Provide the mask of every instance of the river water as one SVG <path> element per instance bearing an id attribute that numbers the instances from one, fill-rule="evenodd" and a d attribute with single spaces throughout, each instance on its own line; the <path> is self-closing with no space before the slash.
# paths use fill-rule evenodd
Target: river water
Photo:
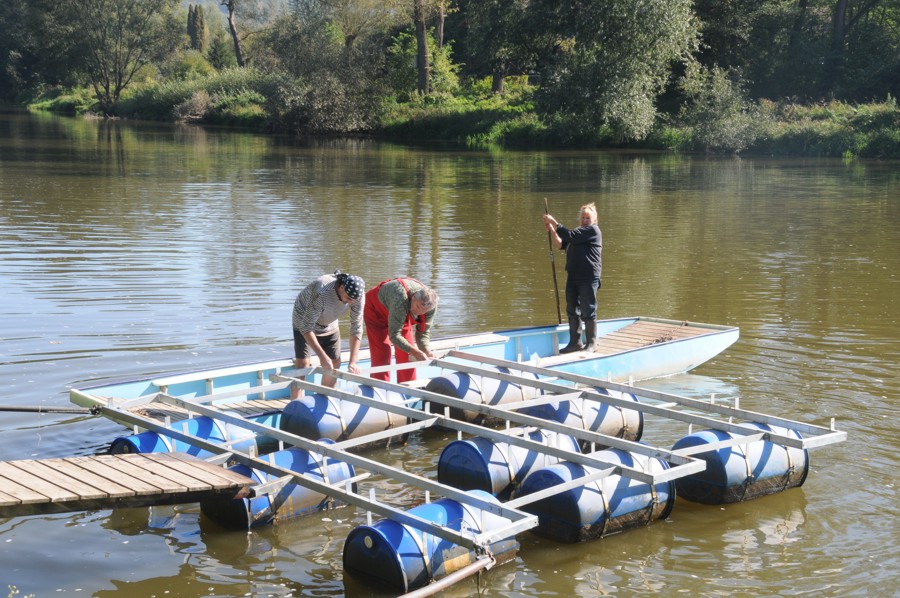
<path id="1" fill-rule="evenodd" d="M 291 303 L 299 289 L 314 277 L 338 268 L 364 277 L 368 286 L 401 273 L 415 276 L 441 293 L 437 336 L 556 322 L 556 301 L 546 235 L 541 223 L 545 197 L 558 219 L 575 226 L 580 204 L 596 201 L 604 240 L 600 317 L 643 315 L 739 326 L 742 337 L 733 347 L 691 373 L 644 384 L 694 397 L 739 397 L 743 408 L 845 430 L 848 441 L 810 451 L 811 471 L 803 487 L 742 504 L 711 508 L 679 500 L 668 520 L 594 542 L 567 546 L 523 535 L 517 560 L 445 591 L 444 596 L 643 595 L 730 596 L 892 596 L 900 580 L 897 480 L 900 320 L 900 163 L 795 159 L 717 159 L 638 153 L 580 152 L 480 152 L 416 148 L 365 141 L 308 142 L 195 127 L 71 119 L 6 111 L 0 120 L 0 406 L 69 406 L 67 389 L 92 382 L 289 356 Z M 0 586 L 25 595 L 150 596 L 383 596 L 341 572 L 342 540 L 365 516 L 348 508 L 248 533 L 209 529 L 194 504 L 173 508 L 133 509 L 0 519 Z M 100 454 L 123 429 L 99 417 L 0 411 L 0 461 Z M 438 455 L 428 441 L 378 455 L 415 471 L 429 472 Z M 562 257 L 555 264 L 561 286 L 565 280 Z"/>

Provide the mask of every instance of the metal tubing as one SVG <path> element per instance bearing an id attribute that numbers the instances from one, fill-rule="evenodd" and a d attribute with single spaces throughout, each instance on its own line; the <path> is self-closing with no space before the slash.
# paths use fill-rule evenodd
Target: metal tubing
<path id="1" fill-rule="evenodd" d="M 439 580 L 417 590 L 402 595 L 398 598 L 425 598 L 433 595 L 461 581 L 466 578 L 485 570 L 490 569 L 496 562 L 493 556 L 488 555 L 479 558 L 474 562 Z"/>

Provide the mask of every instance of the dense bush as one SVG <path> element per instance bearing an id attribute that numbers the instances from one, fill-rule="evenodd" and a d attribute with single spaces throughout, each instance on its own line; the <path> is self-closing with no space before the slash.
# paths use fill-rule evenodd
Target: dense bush
<path id="1" fill-rule="evenodd" d="M 79 115 L 91 112 L 96 108 L 97 102 L 92 92 L 88 88 L 68 89 L 55 87 L 41 92 L 40 97 L 27 104 L 30 110 L 40 110 L 68 115 Z"/>
<path id="2" fill-rule="evenodd" d="M 762 110 L 770 113 L 772 124 L 768 135 L 758 140 L 751 149 L 756 153 L 779 155 L 797 155 L 843 157 L 900 158 L 900 112 L 893 97 L 885 102 L 858 106 L 840 102 L 832 102 L 809 106 L 790 103 L 761 103 Z"/>
<path id="3" fill-rule="evenodd" d="M 231 68 L 214 74 L 185 79 L 174 79 L 146 84 L 132 90 L 120 104 L 117 112 L 118 116 L 151 120 L 179 120 L 206 123 L 243 125 L 257 128 L 267 121 L 272 111 L 272 101 L 282 83 L 280 78 L 248 68 L 243 69 Z"/>

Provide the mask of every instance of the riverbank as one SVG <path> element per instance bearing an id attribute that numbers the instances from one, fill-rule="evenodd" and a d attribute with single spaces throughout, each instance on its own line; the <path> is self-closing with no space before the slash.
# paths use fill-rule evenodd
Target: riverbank
<path id="1" fill-rule="evenodd" d="M 696 154 L 818 157 L 900 159 L 900 109 L 892 96 L 883 102 L 854 105 L 839 101 L 810 105 L 787 101 L 732 102 L 728 105 L 696 106 L 660 113 L 647 137 L 639 141 L 618 140 L 610 130 L 584 127 L 569 118 L 540 118 L 534 108 L 531 87 L 513 82 L 503 96 L 491 94 L 488 87 L 475 85 L 465 95 L 385 101 L 376 106 L 364 106 L 363 98 L 340 98 L 330 105 L 285 102 L 285 91 L 292 83 L 249 71 L 233 71 L 210 81 L 196 80 L 154 85 L 136 90 L 123 100 L 115 116 L 123 118 L 232 126 L 257 131 L 307 135 L 366 135 L 385 140 L 447 142 L 478 149 L 497 147 L 513 149 L 549 148 L 610 149 L 646 149 Z M 26 102 L 29 109 L 73 115 L 91 114 L 94 104 L 90 90 L 55 91 Z"/>

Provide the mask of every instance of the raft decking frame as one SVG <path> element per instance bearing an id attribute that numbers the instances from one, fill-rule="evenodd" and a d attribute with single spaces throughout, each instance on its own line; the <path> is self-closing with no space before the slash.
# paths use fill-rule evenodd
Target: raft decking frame
<path id="1" fill-rule="evenodd" d="M 155 453 L 151 454 L 105 455 L 67 458 L 0 462 L 0 517 L 10 517 L 78 511 L 179 504 L 219 498 L 230 499 L 248 496 L 253 480 L 237 473 L 181 453 Z"/>
<path id="2" fill-rule="evenodd" d="M 326 372 L 347 382 L 366 385 L 411 397 L 407 404 L 391 404 L 281 374 L 272 375 L 269 382 L 257 387 L 208 394 L 188 399 L 160 392 L 126 401 L 111 399 L 99 408 L 104 416 L 136 426 L 135 431 L 152 430 L 217 454 L 212 462 L 238 462 L 279 477 L 276 482 L 249 488 L 249 498 L 276 491 L 288 483 L 295 483 L 365 510 L 370 523 L 373 513 L 411 526 L 476 551 L 484 551 L 493 542 L 537 527 L 537 517 L 520 510 L 524 505 L 610 475 L 618 475 L 654 485 L 703 471 L 705 463 L 691 454 L 762 440 L 801 449 L 817 448 L 845 440 L 846 432 L 822 427 L 742 409 L 712 400 L 705 401 L 546 368 L 547 358 L 540 365 L 509 361 L 453 350 L 440 359 L 386 368 L 433 366 L 532 387 L 544 393 L 531 400 L 496 405 L 476 404 L 428 391 L 416 385 L 399 385 L 341 371 Z M 355 448 L 433 427 L 455 430 L 460 435 L 480 436 L 593 467 L 596 473 L 544 491 L 499 504 L 478 498 L 458 489 L 357 454 Z M 575 398 L 587 399 L 695 425 L 735 433 L 737 438 L 675 452 L 517 413 L 523 407 Z M 240 405 L 247 415 L 287 404 L 286 399 L 251 399 L 293 387 L 395 414 L 410 422 L 375 434 L 329 444 L 320 443 L 229 413 Z M 291 445 L 322 456 L 324 460 L 336 459 L 353 465 L 360 474 L 337 484 L 324 483 L 276 465 L 262 456 L 233 450 L 228 443 L 214 443 L 168 427 L 174 414 L 192 416 L 207 416 L 278 441 L 280 449 Z M 378 500 L 375 489 L 354 492 L 351 482 L 360 483 L 377 475 L 424 490 L 426 502 L 435 493 L 507 518 L 509 524 L 479 535 L 457 533 Z M 565 433 L 596 447 L 613 447 L 668 461 L 670 468 L 652 474 L 619 464 L 606 463 L 590 455 L 541 444 L 522 437 L 513 425 Z M 505 420 L 506 430 L 488 427 L 451 417 L 450 409 L 474 412 L 495 420 Z M 806 436 L 800 439 L 738 425 L 735 420 L 760 422 L 797 430 Z M 602 394 L 597 388 L 635 394 L 638 402 Z M 495 370 L 492 366 L 537 375 L 539 379 Z M 300 371 L 296 375 L 322 374 L 325 370 L 315 367 Z M 432 413 L 429 404 L 442 405 L 444 413 Z M 422 402 L 422 409 L 409 405 Z"/>

